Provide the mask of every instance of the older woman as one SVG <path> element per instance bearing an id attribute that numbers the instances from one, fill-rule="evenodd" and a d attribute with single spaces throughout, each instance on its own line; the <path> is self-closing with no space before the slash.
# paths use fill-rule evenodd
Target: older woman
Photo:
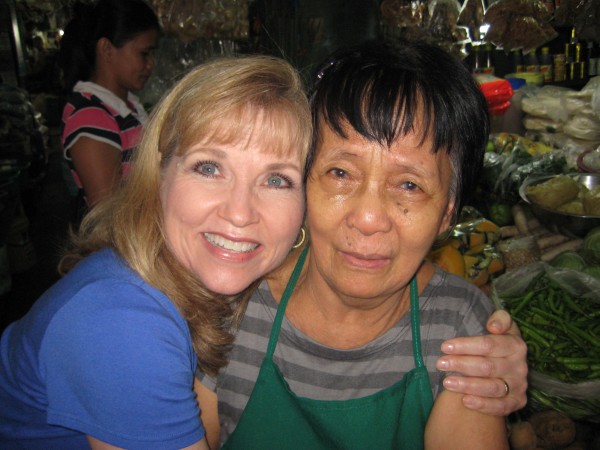
<path id="1" fill-rule="evenodd" d="M 178 82 L 155 109 L 136 157 L 133 171 L 123 190 L 105 203 L 100 203 L 85 219 L 62 268 L 69 272 L 42 296 L 24 318 L 8 326 L 0 340 L 0 448 L 52 449 L 113 448 L 146 449 L 207 449 L 193 388 L 195 365 L 214 375 L 225 363 L 225 357 L 233 338 L 230 331 L 245 309 L 249 284 L 282 263 L 296 239 L 304 214 L 304 168 L 311 137 L 311 119 L 305 92 L 296 71 L 285 61 L 264 56 L 221 60 L 198 67 Z M 209 296 L 207 288 L 222 295 Z"/>
<path id="2" fill-rule="evenodd" d="M 482 334 L 493 305 L 477 287 L 442 270 L 424 259 L 437 236 L 448 229 L 475 186 L 489 130 L 486 103 L 470 74 L 458 60 L 432 45 L 404 41 L 401 46 L 367 43 L 334 56 L 322 67 L 312 99 L 315 140 L 307 182 L 307 225 L 310 242 L 302 252 L 294 252 L 287 265 L 271 275 L 252 298 L 236 338 L 229 365 L 215 379 L 200 375 L 199 398 L 211 447 L 218 445 L 220 425 L 222 448 L 265 449 L 330 449 L 507 448 L 504 419 L 466 408 L 460 394 L 444 389 L 444 373 L 435 370 L 441 343 L 448 338 Z M 520 359 L 524 348 L 517 346 Z"/>

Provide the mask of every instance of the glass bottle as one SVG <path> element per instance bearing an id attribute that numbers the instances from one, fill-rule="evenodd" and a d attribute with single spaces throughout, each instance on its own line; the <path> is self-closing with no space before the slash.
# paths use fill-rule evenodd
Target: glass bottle
<path id="1" fill-rule="evenodd" d="M 512 64 L 513 70 L 515 73 L 524 72 L 525 70 L 523 63 L 523 58 L 522 53 L 520 49 L 517 49 L 512 51 Z"/>
<path id="2" fill-rule="evenodd" d="M 539 72 L 540 68 L 536 52 L 534 49 L 533 51 L 532 51 L 526 55 L 526 64 L 525 71 L 528 72 Z"/>
<path id="3" fill-rule="evenodd" d="M 549 47 L 542 47 L 541 52 L 539 64 L 539 70 L 543 75 L 544 83 L 549 83 L 553 81 L 552 66 L 552 59 L 549 51 Z"/>
<path id="4" fill-rule="evenodd" d="M 598 65 L 600 60 L 599 55 L 599 49 L 593 41 L 588 41 L 588 76 L 591 77 L 598 75 L 600 75 Z"/>
<path id="5" fill-rule="evenodd" d="M 474 45 L 472 48 L 472 66 L 471 70 L 473 74 L 477 74 L 482 73 L 482 69 L 480 51 L 480 45 Z"/>
<path id="6" fill-rule="evenodd" d="M 493 46 L 491 43 L 487 43 L 485 46 L 483 67 L 482 68 L 482 73 L 491 74 L 493 75 L 495 73 L 495 69 L 493 59 Z"/>

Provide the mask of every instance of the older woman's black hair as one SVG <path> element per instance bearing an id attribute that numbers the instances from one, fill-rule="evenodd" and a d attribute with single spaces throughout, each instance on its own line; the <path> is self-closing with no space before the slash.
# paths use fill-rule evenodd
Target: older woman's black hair
<path id="1" fill-rule="evenodd" d="M 78 2 L 73 5 L 73 17 L 65 29 L 65 33 L 61 41 L 60 59 L 64 74 L 64 89 L 69 92 L 78 80 L 88 81 L 95 67 L 96 44 L 100 38 L 106 38 L 117 48 L 121 47 L 140 33 L 151 30 L 159 31 L 160 27 L 158 19 L 152 8 L 143 0 L 98 0 L 92 4 Z"/>
<path id="2" fill-rule="evenodd" d="M 371 41 L 339 51 L 322 64 L 316 76 L 311 99 L 314 128 L 314 138 L 309 167 L 320 135 L 321 119 L 341 136 L 345 137 L 344 126 L 349 125 L 361 135 L 370 140 L 388 146 L 415 129 L 423 131 L 423 139 L 430 135 L 433 140 L 433 151 L 446 151 L 451 160 L 454 178 L 452 191 L 456 200 L 456 215 L 475 189 L 483 164 L 483 156 L 489 133 L 489 123 L 487 103 L 473 77 L 460 60 L 437 46 L 424 42 L 400 41 L 396 43 Z"/>

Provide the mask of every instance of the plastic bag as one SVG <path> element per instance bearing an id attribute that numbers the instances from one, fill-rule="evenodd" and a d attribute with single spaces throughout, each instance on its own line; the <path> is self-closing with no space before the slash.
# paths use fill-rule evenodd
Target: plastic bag
<path id="1" fill-rule="evenodd" d="M 427 6 L 425 1 L 417 0 L 383 0 L 380 5 L 381 16 L 384 23 L 388 26 L 392 28 L 414 27 L 423 25 Z"/>
<path id="2" fill-rule="evenodd" d="M 152 4 L 160 20 L 164 33 L 176 35 L 180 41 L 186 43 L 199 38 L 208 39 L 243 39 L 247 37 L 249 24 L 247 19 L 248 11 L 247 0 L 153 0 Z"/>
<path id="3" fill-rule="evenodd" d="M 600 28 L 598 25 L 600 22 L 600 2 L 593 0 L 588 1 L 574 0 L 562 0 L 555 12 L 554 17 L 555 26 L 574 26 L 575 28 L 577 37 L 582 40 L 586 41 L 590 40 L 600 42 Z"/>
<path id="4" fill-rule="evenodd" d="M 529 368 L 529 385 L 528 392 L 530 400 L 529 404 L 534 409 L 551 408 L 562 412 L 575 419 L 600 419 L 600 380 L 595 379 L 572 383 L 561 381 L 557 377 Z M 586 300 L 600 306 L 600 280 L 580 271 L 557 268 L 542 262 L 537 262 L 506 273 L 492 281 L 491 298 L 498 308 L 504 309 L 506 305 L 506 299 L 526 294 L 531 283 L 541 274 L 545 273 L 548 278 L 556 283 L 573 297 Z M 530 343 L 532 339 L 527 337 L 526 323 L 521 323 L 521 330 L 526 341 Z M 528 358 L 536 358 L 535 354 L 530 351 Z M 585 348 L 590 345 L 585 341 L 580 347 Z M 574 352 L 573 346 L 568 346 L 567 351 Z M 560 324 L 556 323 L 552 325 L 558 329 Z M 534 365 L 536 361 L 530 359 L 530 364 Z M 557 341 L 552 347 L 561 344 Z M 536 362 L 546 361 L 541 358 Z M 553 308 L 545 307 L 549 311 Z"/>
<path id="5" fill-rule="evenodd" d="M 514 94 L 511 84 L 506 80 L 487 74 L 475 74 L 474 76 L 487 102 L 490 112 L 494 115 L 502 115 L 510 106 L 510 100 Z"/>
<path id="6" fill-rule="evenodd" d="M 568 91 L 564 88 L 547 89 L 544 87 L 533 90 L 521 100 L 521 107 L 524 113 L 537 117 L 549 119 L 558 122 L 565 122 L 568 118 L 568 112 L 566 108 L 565 93 Z"/>
<path id="7" fill-rule="evenodd" d="M 520 49 L 526 54 L 558 36 L 558 34 L 550 24 L 551 17 L 545 5 L 540 0 L 499 0 L 490 6 L 485 13 L 484 22 L 490 24 L 485 40 L 493 43 L 499 48 L 509 51 Z"/>
<path id="8" fill-rule="evenodd" d="M 563 128 L 564 133 L 577 139 L 592 141 L 596 141 L 600 140 L 600 119 L 590 110 L 587 111 L 583 110 L 583 111 L 571 117 L 565 124 Z"/>
<path id="9" fill-rule="evenodd" d="M 582 88 L 582 91 L 591 92 L 590 105 L 593 112 L 600 119 L 600 76 L 595 77 L 591 78 L 584 88 Z"/>
<path id="10" fill-rule="evenodd" d="M 554 133 L 561 132 L 563 127 L 563 123 L 552 120 L 552 119 L 526 114 L 522 120 L 524 128 L 528 131 L 538 131 L 550 133 Z"/>
<path id="11" fill-rule="evenodd" d="M 428 22 L 428 28 L 432 35 L 436 38 L 448 41 L 456 41 L 456 28 L 459 12 L 460 5 L 454 0 L 434 0 L 429 3 L 430 16 Z"/>
<path id="12" fill-rule="evenodd" d="M 463 5 L 457 20 L 457 25 L 466 27 L 469 33 L 469 36 L 472 41 L 480 41 L 480 28 L 483 23 L 483 21 L 485 10 L 484 4 L 482 0 L 466 0 Z"/>

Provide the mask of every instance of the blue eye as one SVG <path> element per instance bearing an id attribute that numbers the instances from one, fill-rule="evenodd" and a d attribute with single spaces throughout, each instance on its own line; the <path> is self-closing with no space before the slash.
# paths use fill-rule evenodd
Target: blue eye
<path id="1" fill-rule="evenodd" d="M 280 188 L 287 188 L 292 187 L 293 184 L 290 178 L 284 175 L 278 174 L 272 174 L 267 179 L 267 184 L 269 187 Z"/>
<path id="2" fill-rule="evenodd" d="M 202 161 L 195 164 L 194 170 L 202 175 L 212 177 L 218 175 L 218 166 L 216 163 L 208 161 Z"/>

